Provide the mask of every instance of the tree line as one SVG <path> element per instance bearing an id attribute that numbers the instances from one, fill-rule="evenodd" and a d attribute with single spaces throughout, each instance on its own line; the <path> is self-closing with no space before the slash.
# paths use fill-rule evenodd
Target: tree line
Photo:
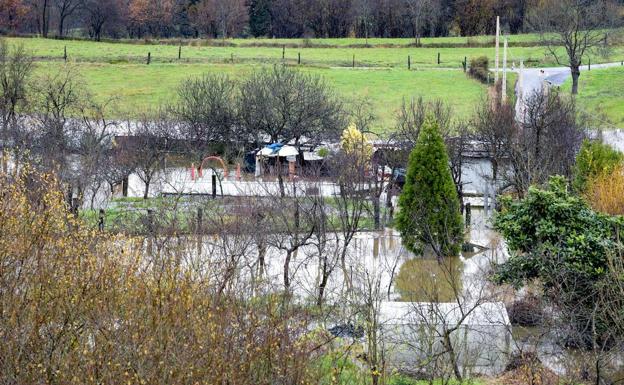
<path id="1" fill-rule="evenodd" d="M 1 0 L 0 5 L 0 32 L 38 34 L 42 36 L 82 36 L 98 40 L 102 38 L 192 37 L 275 37 L 284 38 L 307 37 L 313 38 L 344 37 L 409 37 L 418 39 L 422 36 L 467 36 L 494 33 L 494 17 L 500 15 L 504 31 L 517 33 L 527 30 L 527 16 L 547 3 L 534 0 L 318 0 L 311 1 L 297 0 L 159 0 L 155 1 L 137 0 Z"/>

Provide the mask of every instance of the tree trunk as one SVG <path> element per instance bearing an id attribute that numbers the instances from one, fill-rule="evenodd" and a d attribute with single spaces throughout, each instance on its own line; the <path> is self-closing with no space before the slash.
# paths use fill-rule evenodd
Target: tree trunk
<path id="1" fill-rule="evenodd" d="M 381 217 L 380 212 L 381 214 L 380 205 L 380 201 L 379 197 L 375 196 L 373 201 L 374 215 L 374 226 L 377 231 L 381 228 Z"/>
<path id="2" fill-rule="evenodd" d="M 42 19 L 41 32 L 43 37 L 46 38 L 48 37 L 48 22 L 49 24 L 48 15 L 48 4 L 47 0 L 43 2 Z"/>
<path id="3" fill-rule="evenodd" d="M 458 364 L 457 360 L 457 356 L 452 345 L 450 337 L 450 332 L 447 331 L 444 335 L 444 343 L 446 346 L 447 351 L 449 355 L 451 366 L 452 364 L 453 371 L 457 381 L 462 384 L 463 380 L 463 377 Z"/>
<path id="4" fill-rule="evenodd" d="M 64 21 L 65 17 L 64 16 L 60 16 L 59 18 L 59 22 L 58 31 L 60 37 L 63 37 L 64 27 Z"/>
<path id="5" fill-rule="evenodd" d="M 265 245 L 264 241 L 260 241 L 259 243 L 258 241 L 258 263 L 259 275 L 262 276 L 264 275 L 265 267 L 266 243 Z"/>
<path id="6" fill-rule="evenodd" d="M 325 289 L 327 285 L 330 273 L 327 264 L 327 257 L 324 257 L 323 260 L 322 272 L 322 276 L 321 281 L 319 285 L 319 291 L 317 301 L 317 306 L 321 309 L 323 302 Z"/>
<path id="7" fill-rule="evenodd" d="M 289 267 L 292 255 L 292 251 L 288 250 L 286 256 L 286 258 L 284 264 L 284 268 L 283 277 L 285 290 L 288 292 L 290 288 Z"/>
<path id="8" fill-rule="evenodd" d="M 392 169 L 390 180 L 387 187 L 386 202 L 386 223 L 392 221 L 393 217 L 393 210 L 392 199 L 394 191 L 394 181 L 393 177 L 395 173 L 396 169 L 394 166 Z"/>
<path id="9" fill-rule="evenodd" d="M 283 198 L 286 196 L 285 191 L 284 181 L 283 180 L 281 167 L 281 163 L 278 156 L 277 162 L 277 166 L 278 182 L 280 192 L 280 196 Z"/>
<path id="10" fill-rule="evenodd" d="M 571 68 L 572 82 L 572 89 L 571 93 L 574 95 L 578 95 L 578 80 L 580 76 L 580 70 L 578 65 L 576 65 Z"/>
<path id="11" fill-rule="evenodd" d="M 149 192 L 149 188 L 150 182 L 145 182 L 145 185 L 143 199 L 148 199 Z"/>

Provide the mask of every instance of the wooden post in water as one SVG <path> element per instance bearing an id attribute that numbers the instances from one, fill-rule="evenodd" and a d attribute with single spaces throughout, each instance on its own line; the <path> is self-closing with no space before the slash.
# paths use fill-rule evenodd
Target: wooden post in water
<path id="1" fill-rule="evenodd" d="M 153 235 L 154 233 L 154 212 L 152 209 L 148 209 L 147 212 L 147 230 L 150 235 Z"/>
<path id="2" fill-rule="evenodd" d="M 198 208 L 197 213 L 197 233 L 201 233 L 201 232 L 203 225 L 203 212 L 202 208 Z"/>
<path id="3" fill-rule="evenodd" d="M 465 225 L 466 227 L 470 227 L 471 225 L 471 205 L 470 203 L 466 203 L 465 208 L 465 216 L 466 214 Z"/>

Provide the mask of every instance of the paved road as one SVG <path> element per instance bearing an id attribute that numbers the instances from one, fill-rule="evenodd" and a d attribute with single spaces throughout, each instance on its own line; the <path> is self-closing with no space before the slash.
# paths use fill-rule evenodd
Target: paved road
<path id="1" fill-rule="evenodd" d="M 523 116 L 525 108 L 524 102 L 531 95 L 542 90 L 544 86 L 561 86 L 571 75 L 569 67 L 551 67 L 549 68 L 525 68 L 521 76 L 519 75 L 515 91 L 517 96 L 516 109 L 516 115 L 519 117 Z M 592 64 L 591 69 L 598 69 L 621 66 L 621 62 L 614 63 Z M 587 71 L 589 66 L 581 66 L 581 71 Z M 519 74 L 520 69 L 516 68 L 512 71 Z"/>

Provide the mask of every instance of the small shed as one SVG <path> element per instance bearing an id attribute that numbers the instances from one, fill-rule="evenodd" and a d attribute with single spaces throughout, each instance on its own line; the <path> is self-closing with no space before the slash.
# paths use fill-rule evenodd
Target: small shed
<path id="1" fill-rule="evenodd" d="M 273 164 L 277 164 L 282 162 L 282 159 L 285 159 L 289 165 L 285 168 L 291 172 L 290 170 L 296 161 L 296 157 L 299 155 L 299 151 L 293 146 L 280 144 L 281 143 L 274 143 L 266 146 L 256 153 L 256 158 L 255 173 L 256 177 L 264 175 L 264 162 L 267 160 L 273 160 Z"/>
<path id="2" fill-rule="evenodd" d="M 448 348 L 449 341 L 460 370 L 466 375 L 497 375 L 505 370 L 511 351 L 511 324 L 503 302 L 491 302 L 461 306 L 457 303 L 389 302 L 382 302 L 379 311 L 379 320 L 381 328 L 381 338 L 386 352 L 386 359 L 391 367 L 401 370 L 420 372 L 426 372 L 433 369 L 433 365 L 451 365 L 451 353 Z"/>

